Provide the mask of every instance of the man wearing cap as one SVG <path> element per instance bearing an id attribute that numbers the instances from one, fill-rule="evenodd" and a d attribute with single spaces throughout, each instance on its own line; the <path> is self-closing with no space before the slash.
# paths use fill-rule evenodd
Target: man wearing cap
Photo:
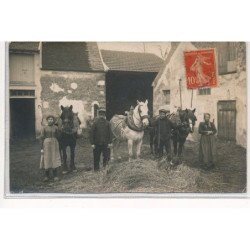
<path id="1" fill-rule="evenodd" d="M 110 148 L 112 145 L 112 134 L 111 127 L 109 121 L 106 120 L 106 112 L 104 108 L 100 108 L 98 113 L 98 117 L 94 122 L 91 128 L 90 136 L 90 140 L 92 148 L 93 148 L 94 162 L 94 171 L 98 171 L 100 168 L 99 164 L 100 162 L 100 157 L 102 153 L 103 155 L 103 168 L 104 166 L 105 168 L 108 163 L 110 156 Z"/>
<path id="2" fill-rule="evenodd" d="M 156 121 L 154 125 L 155 129 L 156 139 L 155 137 L 155 142 L 159 158 L 163 156 L 164 147 L 165 147 L 167 155 L 167 158 L 170 162 L 171 158 L 171 130 L 175 128 L 175 127 L 174 123 L 165 115 L 169 112 L 168 111 L 164 109 L 160 109 L 159 112 L 159 117 Z"/>

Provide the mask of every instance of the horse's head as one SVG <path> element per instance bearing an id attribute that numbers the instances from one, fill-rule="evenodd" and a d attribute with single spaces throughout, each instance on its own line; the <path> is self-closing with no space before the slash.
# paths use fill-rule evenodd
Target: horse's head
<path id="1" fill-rule="evenodd" d="M 73 108 L 72 104 L 70 107 L 65 107 L 61 105 L 61 108 L 62 112 L 60 117 L 62 121 L 63 128 L 67 130 L 73 127 L 73 123 L 74 117 Z"/>
<path id="2" fill-rule="evenodd" d="M 143 126 L 146 127 L 149 125 L 149 121 L 148 108 L 148 100 L 144 101 L 146 102 L 141 102 L 137 101 L 138 110 Z"/>
<path id="3" fill-rule="evenodd" d="M 190 125 L 191 129 L 190 127 L 190 132 L 193 133 L 194 131 L 194 127 L 197 120 L 196 116 L 195 115 L 195 110 L 197 109 L 189 110 L 191 109 L 186 109 L 181 111 L 180 112 L 180 116 L 181 120 L 186 122 Z"/>

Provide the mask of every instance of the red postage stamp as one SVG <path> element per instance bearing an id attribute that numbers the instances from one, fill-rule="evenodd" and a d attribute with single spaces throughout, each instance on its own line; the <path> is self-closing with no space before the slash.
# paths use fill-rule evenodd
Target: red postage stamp
<path id="1" fill-rule="evenodd" d="M 215 58 L 215 53 L 214 49 L 206 49 L 204 50 L 198 50 L 186 52 L 184 52 L 184 59 L 186 71 L 187 88 L 190 89 L 206 87 L 216 87 L 217 85 L 216 65 Z"/>

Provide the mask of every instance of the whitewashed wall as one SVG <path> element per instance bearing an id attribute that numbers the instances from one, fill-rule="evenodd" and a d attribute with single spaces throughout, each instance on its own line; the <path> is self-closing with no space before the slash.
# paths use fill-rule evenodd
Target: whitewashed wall
<path id="1" fill-rule="evenodd" d="M 189 139 L 194 140 L 198 140 L 197 126 L 203 119 L 204 112 L 207 112 L 211 114 L 211 120 L 214 120 L 216 126 L 218 126 L 217 121 L 217 102 L 221 100 L 236 100 L 236 143 L 245 147 L 246 147 L 247 110 L 246 109 L 247 98 L 246 93 L 247 93 L 246 82 L 246 72 L 242 71 L 232 74 L 218 76 L 218 87 L 211 89 L 211 95 L 198 95 L 198 90 L 193 90 L 193 94 L 192 107 L 191 104 L 191 100 L 192 90 L 188 90 L 186 86 L 186 82 L 184 61 L 183 52 L 197 49 L 192 43 L 180 43 L 169 62 L 166 66 L 162 74 L 155 85 L 154 90 L 154 114 L 157 114 L 159 109 L 163 107 L 168 108 L 172 113 L 180 106 L 180 102 L 179 79 L 182 79 L 181 84 L 182 104 L 182 108 L 196 108 L 197 124 L 196 129 L 194 134 L 189 136 Z M 170 89 L 170 105 L 165 105 L 162 90 L 165 89 Z"/>

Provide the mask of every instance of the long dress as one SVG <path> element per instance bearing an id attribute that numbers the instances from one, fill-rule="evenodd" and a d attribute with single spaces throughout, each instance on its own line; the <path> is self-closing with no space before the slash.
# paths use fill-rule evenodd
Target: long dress
<path id="1" fill-rule="evenodd" d="M 51 126 L 44 126 L 41 131 L 41 140 L 43 140 L 44 159 L 42 168 L 43 167 L 45 169 L 53 168 L 53 169 L 58 167 L 61 166 L 61 161 L 59 149 L 59 144 L 57 138 L 59 134 L 58 128 L 54 125 Z"/>
<path id="2" fill-rule="evenodd" d="M 215 125 L 212 123 L 201 122 L 199 125 L 199 133 L 201 134 L 199 152 L 199 157 L 200 163 L 205 165 L 206 166 L 211 166 L 215 164 L 216 162 L 216 147 L 215 136 L 214 136 L 217 132 Z M 208 135 L 207 134 L 208 131 L 212 131 L 212 134 Z"/>

